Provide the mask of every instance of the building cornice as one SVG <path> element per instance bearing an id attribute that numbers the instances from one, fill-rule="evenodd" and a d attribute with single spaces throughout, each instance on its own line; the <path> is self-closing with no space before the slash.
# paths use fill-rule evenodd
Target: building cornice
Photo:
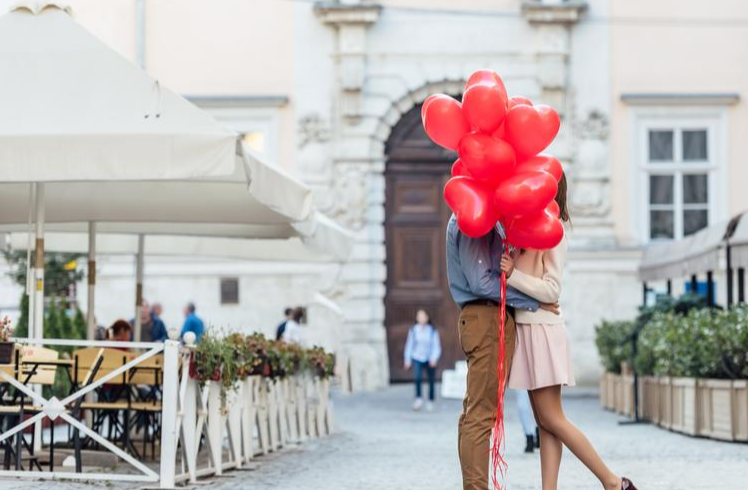
<path id="1" fill-rule="evenodd" d="M 586 1 L 576 0 L 563 1 L 559 0 L 526 0 L 522 2 L 521 9 L 523 15 L 528 22 L 539 24 L 572 24 L 577 23 L 588 8 L 588 4 Z"/>
<path id="2" fill-rule="evenodd" d="M 314 11 L 323 23 L 335 25 L 352 24 L 361 24 L 366 25 L 374 23 L 378 20 L 383 7 L 378 4 L 363 3 L 351 4 L 347 4 L 335 2 L 317 2 L 314 6 Z"/>
<path id="3" fill-rule="evenodd" d="M 737 104 L 740 100 L 740 95 L 737 93 L 622 93 L 620 97 L 621 101 L 628 105 L 639 105 L 643 106 L 660 105 L 707 105 L 711 106 L 720 105 L 732 105 Z"/>

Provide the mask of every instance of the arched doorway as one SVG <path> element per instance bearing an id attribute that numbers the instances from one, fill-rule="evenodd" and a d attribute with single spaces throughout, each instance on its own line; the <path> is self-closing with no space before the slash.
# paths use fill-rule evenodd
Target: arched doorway
<path id="1" fill-rule="evenodd" d="M 446 273 L 445 250 L 446 224 L 451 213 L 442 196 L 442 190 L 449 176 L 451 165 L 457 155 L 433 144 L 424 132 L 421 122 L 421 105 L 418 105 L 402 117 L 392 131 L 385 148 L 387 159 L 385 174 L 386 181 L 385 232 L 387 273 L 385 303 L 385 316 L 391 381 L 403 381 L 412 379 L 412 373 L 406 373 L 403 368 L 403 351 L 408 329 L 413 323 L 416 311 L 421 307 L 428 312 L 441 335 L 443 351 L 440 370 L 452 368 L 456 360 L 463 358 L 457 332 L 458 310 L 449 293 Z"/>

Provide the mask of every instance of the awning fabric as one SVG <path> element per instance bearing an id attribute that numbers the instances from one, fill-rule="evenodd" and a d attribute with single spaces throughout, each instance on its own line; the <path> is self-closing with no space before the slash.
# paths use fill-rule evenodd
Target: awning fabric
<path id="1" fill-rule="evenodd" d="M 731 255 L 732 267 L 737 268 L 748 268 L 748 217 L 744 214 L 739 221 L 734 232 L 730 240 L 731 250 Z"/>
<path id="2" fill-rule="evenodd" d="M 707 227 L 694 234 L 677 241 L 659 244 L 652 244 L 645 251 L 639 269 L 640 280 L 651 281 L 677 278 L 718 269 L 719 265 L 720 249 L 724 248 L 728 222 L 720 222 L 720 223 Z"/>

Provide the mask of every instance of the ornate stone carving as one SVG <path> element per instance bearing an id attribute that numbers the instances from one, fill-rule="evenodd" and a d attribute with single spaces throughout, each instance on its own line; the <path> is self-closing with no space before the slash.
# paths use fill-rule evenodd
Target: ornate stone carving
<path id="1" fill-rule="evenodd" d="M 607 216 L 610 210 L 610 202 L 609 193 L 607 192 L 608 186 L 603 181 L 587 181 L 575 179 L 573 186 L 572 199 L 572 210 L 575 215 L 602 217 Z"/>
<path id="2" fill-rule="evenodd" d="M 575 131 L 580 139 L 592 139 L 606 141 L 609 136 L 609 127 L 610 125 L 608 117 L 600 111 L 593 109 L 588 113 L 586 119 L 575 121 Z"/>
<path id="3" fill-rule="evenodd" d="M 299 138 L 298 148 L 302 149 L 311 143 L 327 143 L 331 138 L 331 129 L 329 125 L 319 114 L 314 113 L 301 117 L 298 124 Z"/>
<path id="4" fill-rule="evenodd" d="M 344 163 L 339 163 L 335 165 L 333 190 L 334 200 L 331 207 L 331 216 L 344 225 L 353 229 L 361 229 L 365 223 L 367 207 L 367 193 L 366 178 L 367 172 L 364 164 Z"/>

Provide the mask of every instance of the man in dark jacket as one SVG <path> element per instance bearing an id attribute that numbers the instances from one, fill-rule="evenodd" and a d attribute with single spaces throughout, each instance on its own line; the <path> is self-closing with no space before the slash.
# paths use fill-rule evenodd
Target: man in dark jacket
<path id="1" fill-rule="evenodd" d="M 285 331 L 287 322 L 292 319 L 293 313 L 293 309 L 287 307 L 284 311 L 285 319 L 277 326 L 276 331 L 276 340 L 281 340 Z"/>

